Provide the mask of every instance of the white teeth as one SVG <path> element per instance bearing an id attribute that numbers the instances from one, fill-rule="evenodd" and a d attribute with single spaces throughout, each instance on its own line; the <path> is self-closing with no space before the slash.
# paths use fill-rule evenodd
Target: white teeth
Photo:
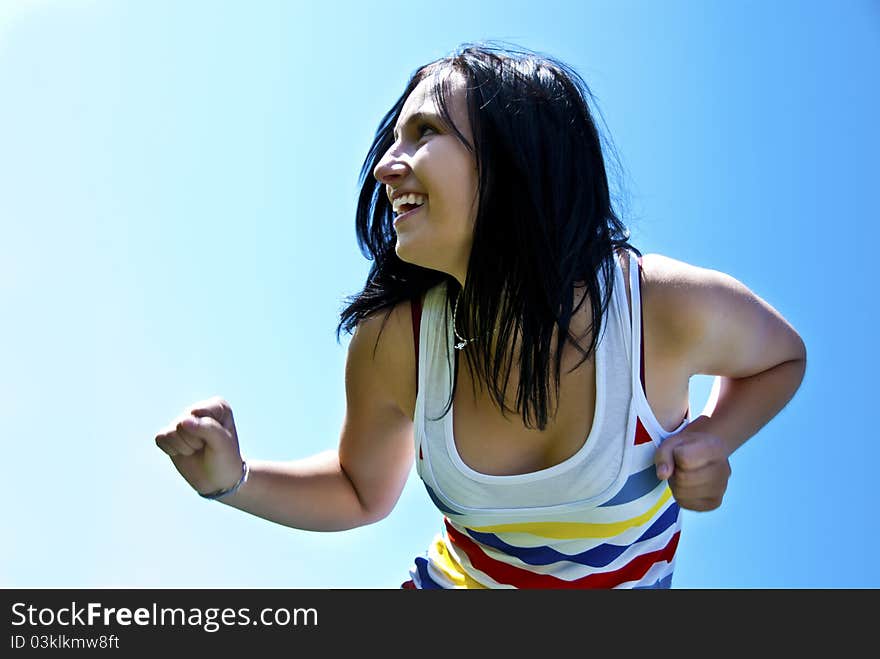
<path id="1" fill-rule="evenodd" d="M 423 205 L 426 201 L 427 197 L 424 195 L 413 193 L 403 195 L 393 200 L 392 204 L 393 210 L 395 213 L 399 214 L 401 205 L 406 204 L 412 204 Z"/>

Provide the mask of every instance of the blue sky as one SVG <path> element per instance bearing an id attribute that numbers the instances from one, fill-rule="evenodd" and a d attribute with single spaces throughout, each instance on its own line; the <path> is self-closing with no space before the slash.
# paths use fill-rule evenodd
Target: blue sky
<path id="1" fill-rule="evenodd" d="M 354 225 L 358 173 L 380 119 L 416 68 L 468 41 L 500 40 L 549 54 L 571 64 L 589 83 L 624 167 L 625 219 L 637 247 L 731 274 L 779 310 L 805 338 L 809 359 L 806 377 L 794 400 L 730 459 L 733 473 L 722 508 L 708 513 L 685 511 L 674 586 L 681 588 L 879 587 L 876 469 L 880 443 L 873 435 L 875 353 L 873 255 L 878 234 L 880 5 L 875 2 L 739 1 L 452 1 L 431 7 L 405 2 L 142 2 L 15 0 L 0 3 L 0 279 L 0 416 L 5 460 L 0 585 L 8 587 L 124 587 L 395 588 L 442 521 L 413 472 L 394 513 L 378 524 L 337 534 L 293 530 L 197 497 L 152 440 L 161 427 L 194 401 L 220 394 L 232 403 L 243 452 L 254 459 L 293 460 L 336 446 L 344 411 L 343 369 L 349 336 L 337 344 L 334 333 L 344 297 L 362 288 L 369 264 L 356 247 Z M 701 410 L 712 381 L 702 375 L 692 379 L 692 407 Z"/>

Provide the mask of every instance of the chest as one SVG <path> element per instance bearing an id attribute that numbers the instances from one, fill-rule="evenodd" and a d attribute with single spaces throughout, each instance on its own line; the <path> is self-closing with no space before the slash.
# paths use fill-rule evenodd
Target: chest
<path id="1" fill-rule="evenodd" d="M 548 422 L 544 429 L 526 427 L 521 414 L 514 412 L 520 372 L 512 368 L 505 395 L 505 404 L 508 409 L 504 415 L 485 386 L 481 387 L 466 358 L 459 354 L 452 411 L 453 433 L 457 452 L 464 463 L 478 472 L 493 475 L 510 475 L 526 473 L 548 468 L 567 460 L 583 447 L 589 436 L 594 422 L 597 393 L 595 352 L 585 362 L 581 353 L 566 343 L 563 353 L 558 399 L 553 391 L 552 378 L 548 394 Z M 664 351 L 663 340 L 647 321 L 652 315 L 645 308 L 644 358 L 646 399 L 663 429 L 671 430 L 679 425 L 688 407 L 688 379 L 680 376 L 674 362 Z M 584 336 L 583 328 L 589 326 L 589 307 L 586 303 L 572 322 L 572 330 L 578 336 Z M 582 346 L 588 345 L 589 335 L 580 341 Z"/>
<path id="2" fill-rule="evenodd" d="M 519 373 L 513 370 L 504 396 L 507 409 L 503 414 L 487 389 L 479 386 L 464 356 L 460 356 L 453 406 L 451 410 L 454 440 L 460 457 L 473 470 L 492 475 L 508 475 L 532 472 L 560 463 L 572 456 L 582 447 L 590 431 L 595 413 L 596 389 L 596 370 L 595 355 L 592 356 L 573 372 L 568 372 L 564 365 L 561 373 L 558 400 L 553 389 L 552 378 L 548 392 L 548 421 L 545 428 L 527 427 L 520 413 L 515 410 Z"/>

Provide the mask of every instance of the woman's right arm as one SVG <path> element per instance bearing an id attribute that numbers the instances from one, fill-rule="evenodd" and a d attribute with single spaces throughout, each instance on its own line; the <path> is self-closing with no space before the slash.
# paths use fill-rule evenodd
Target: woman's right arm
<path id="1" fill-rule="evenodd" d="M 249 474 L 247 481 L 233 494 L 218 500 L 224 504 L 292 528 L 320 531 L 346 530 L 378 521 L 389 515 L 404 488 L 413 459 L 413 422 L 406 409 L 410 386 L 414 387 L 414 355 L 407 303 L 393 310 L 379 338 L 384 311 L 361 322 L 352 337 L 348 350 L 345 371 L 346 410 L 338 447 L 300 460 L 283 462 L 248 460 Z M 215 491 L 236 483 L 241 473 L 241 459 L 231 410 L 226 402 L 218 398 L 188 409 L 173 430 L 156 436 L 156 444 L 168 453 L 181 475 L 199 492 Z M 192 429 L 186 420 L 199 416 L 198 427 Z"/>

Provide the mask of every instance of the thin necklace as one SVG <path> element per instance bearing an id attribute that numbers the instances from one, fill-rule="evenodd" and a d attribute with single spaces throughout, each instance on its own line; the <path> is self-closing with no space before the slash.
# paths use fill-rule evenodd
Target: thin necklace
<path id="1" fill-rule="evenodd" d="M 475 341 L 475 339 L 470 339 L 466 340 L 458 334 L 457 329 L 456 323 L 456 319 L 458 304 L 461 292 L 461 288 L 457 295 L 454 308 L 453 319 L 453 329 L 456 337 L 460 342 L 453 345 L 456 350 L 461 350 L 469 343 Z"/>
<path id="2" fill-rule="evenodd" d="M 453 327 L 454 333 L 459 342 L 454 344 L 454 348 L 457 350 L 461 350 L 469 343 L 476 341 L 477 338 L 465 339 L 458 334 L 456 321 L 458 304 L 461 293 L 461 288 L 457 295 L 453 315 Z"/>

